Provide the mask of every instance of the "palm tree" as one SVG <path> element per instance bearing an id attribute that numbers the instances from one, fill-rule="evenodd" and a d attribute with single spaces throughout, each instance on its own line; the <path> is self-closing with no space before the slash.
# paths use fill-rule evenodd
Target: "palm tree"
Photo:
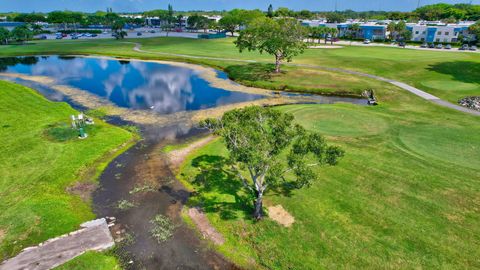
<path id="1" fill-rule="evenodd" d="M 338 29 L 336 28 L 331 28 L 331 45 L 333 45 L 333 44 L 334 37 L 335 39 L 338 34 Z"/>
<path id="2" fill-rule="evenodd" d="M 349 25 L 349 29 L 351 36 L 351 38 L 356 38 L 358 34 L 358 33 L 361 29 L 360 24 L 356 23 Z"/>

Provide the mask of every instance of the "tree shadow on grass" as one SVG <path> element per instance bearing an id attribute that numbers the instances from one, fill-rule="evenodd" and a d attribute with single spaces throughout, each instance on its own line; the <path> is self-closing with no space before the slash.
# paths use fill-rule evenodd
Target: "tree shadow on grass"
<path id="1" fill-rule="evenodd" d="M 275 70 L 275 66 L 273 64 L 251 63 L 252 64 L 240 65 L 236 65 L 228 66 L 225 70 L 229 75 L 231 79 L 239 81 L 252 81 L 250 82 L 259 81 L 269 81 L 272 75 Z"/>
<path id="2" fill-rule="evenodd" d="M 452 62 L 444 62 L 436 64 L 431 65 L 427 68 L 428 70 L 444 74 L 451 75 L 455 80 L 467 83 L 480 83 L 480 62 L 464 61 L 454 61 Z"/>
<path id="3" fill-rule="evenodd" d="M 200 171 L 191 181 L 196 187 L 197 193 L 193 201 L 200 203 L 205 212 L 215 213 L 219 213 L 220 217 L 226 220 L 239 218 L 239 214 L 246 216 L 250 215 L 253 211 L 252 198 L 245 194 L 243 186 L 241 182 L 233 172 L 225 169 L 227 161 L 224 157 L 213 155 L 203 155 L 196 158 L 192 161 L 192 166 L 196 168 Z"/>

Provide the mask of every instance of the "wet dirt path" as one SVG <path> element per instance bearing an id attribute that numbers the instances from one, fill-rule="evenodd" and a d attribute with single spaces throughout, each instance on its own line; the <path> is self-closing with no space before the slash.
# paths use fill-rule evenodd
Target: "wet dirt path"
<path id="1" fill-rule="evenodd" d="M 127 239 L 120 244 L 121 256 L 126 263 L 127 269 L 239 269 L 218 254 L 208 249 L 192 229 L 183 223 L 180 214 L 183 204 L 187 201 L 189 194 L 177 180 L 168 165 L 168 160 L 161 150 L 164 145 L 170 142 L 180 142 L 192 136 L 204 134 L 205 131 L 178 124 L 166 127 L 143 127 L 143 140 L 126 152 L 115 159 L 106 169 L 100 179 L 100 187 L 93 195 L 94 210 L 97 216 L 112 216 L 116 218 L 116 224 L 112 229 L 114 237 Z M 152 227 L 150 221 L 156 214 L 161 214 L 170 218 L 177 226 L 172 237 L 164 243 L 158 243 L 149 232 Z M 131 208 L 122 210 L 118 206 L 121 200 L 127 200 L 135 205 Z M 152 187 L 148 191 L 138 192 L 131 192 L 136 187 L 146 187 Z"/>

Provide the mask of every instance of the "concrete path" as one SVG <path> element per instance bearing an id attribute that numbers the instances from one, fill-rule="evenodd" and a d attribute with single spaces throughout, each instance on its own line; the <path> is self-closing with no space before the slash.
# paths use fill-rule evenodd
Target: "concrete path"
<path id="1" fill-rule="evenodd" d="M 457 105 L 448 102 L 419 89 L 401 82 L 394 80 L 378 76 L 360 72 L 349 70 L 315 65 L 303 64 L 285 63 L 285 65 L 303 67 L 333 71 L 345 73 L 371 78 L 377 80 L 386 82 L 396 86 L 420 97 L 424 99 L 435 103 L 441 106 L 447 107 L 452 109 L 473 115 L 480 116 L 480 112 Z M 127 42 L 136 46 L 132 49 L 135 51 L 145 53 L 180 57 L 198 59 L 216 60 L 227 61 L 232 61 L 249 63 L 253 63 L 260 62 L 255 60 L 239 59 L 225 58 L 215 57 L 199 56 L 180 54 L 160 52 L 155 52 L 143 50 L 141 48 L 141 44 L 137 43 Z"/>
<path id="2" fill-rule="evenodd" d="M 105 219 L 97 219 L 81 225 L 82 229 L 76 231 L 47 241 L 37 246 L 24 249 L 19 255 L 3 262 L 0 266 L 0 270 L 48 270 L 60 265 L 82 254 L 87 251 L 101 251 L 109 248 L 114 245 L 114 241 L 110 233 L 107 223 Z"/>

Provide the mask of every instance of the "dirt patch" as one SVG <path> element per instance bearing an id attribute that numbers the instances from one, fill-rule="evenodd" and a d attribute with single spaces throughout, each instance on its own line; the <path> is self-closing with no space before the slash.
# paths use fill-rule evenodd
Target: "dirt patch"
<path id="1" fill-rule="evenodd" d="M 73 194 L 79 196 L 83 201 L 88 202 L 91 200 L 91 196 L 93 192 L 97 188 L 97 184 L 96 183 L 88 182 L 76 182 L 75 184 L 67 188 L 67 192 L 71 194 Z"/>
<path id="2" fill-rule="evenodd" d="M 293 224 L 295 220 L 293 216 L 289 213 L 280 205 L 275 205 L 277 206 L 271 206 L 267 208 L 268 210 L 269 217 L 273 220 L 282 225 L 286 227 L 289 227 Z"/>
<path id="3" fill-rule="evenodd" d="M 309 49 L 336 49 L 343 48 L 343 46 L 329 45 L 323 45 L 325 46 L 320 45 L 318 46 L 308 46 Z"/>
<path id="4" fill-rule="evenodd" d="M 212 141 L 215 137 L 213 136 L 208 136 L 192 143 L 182 149 L 174 150 L 168 153 L 168 157 L 170 161 L 170 166 L 173 170 L 177 170 L 181 165 L 189 153 L 207 144 Z"/>
<path id="5" fill-rule="evenodd" d="M 0 229 L 0 244 L 2 242 L 4 237 L 5 237 L 6 233 L 6 231 L 2 229 Z"/>
<path id="6" fill-rule="evenodd" d="M 204 238 L 210 239 L 212 242 L 218 245 L 222 245 L 225 241 L 225 240 L 221 234 L 209 223 L 208 219 L 204 213 L 200 208 L 196 207 L 188 209 L 188 214 L 202 234 Z"/>

